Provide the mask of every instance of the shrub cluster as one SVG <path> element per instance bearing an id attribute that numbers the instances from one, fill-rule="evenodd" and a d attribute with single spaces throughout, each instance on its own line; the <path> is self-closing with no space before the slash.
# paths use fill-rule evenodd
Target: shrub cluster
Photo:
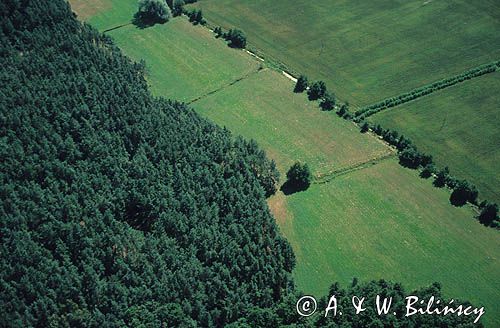
<path id="1" fill-rule="evenodd" d="M 426 85 L 395 97 L 388 98 L 379 102 L 363 108 L 355 112 L 355 117 L 367 117 L 385 109 L 399 105 L 429 94 L 436 91 L 456 84 L 472 78 L 496 71 L 500 66 L 500 61 L 496 61 L 491 63 L 483 65 L 467 71 L 461 74 Z"/>
<path id="2" fill-rule="evenodd" d="M 216 38 L 220 38 L 221 37 L 225 39 L 225 40 L 229 42 L 228 45 L 231 47 L 236 48 L 240 48 L 242 49 L 246 47 L 247 40 L 246 36 L 244 32 L 238 29 L 230 29 L 229 31 L 225 32 L 223 31 L 222 27 L 219 26 L 214 29 L 214 33 L 216 34 Z"/>
<path id="3" fill-rule="evenodd" d="M 235 48 L 240 48 L 242 49 L 246 47 L 247 40 L 246 36 L 244 32 L 238 29 L 230 29 L 228 32 L 223 35 L 224 39 L 228 41 L 229 42 L 229 46 Z"/>
<path id="4" fill-rule="evenodd" d="M 184 10 L 185 1 L 183 0 L 173 0 L 171 4 L 171 11 L 173 16 L 175 17 L 179 16 L 183 14 Z"/>
<path id="5" fill-rule="evenodd" d="M 189 21 L 193 23 L 195 25 L 199 24 L 204 25 L 206 24 L 206 20 L 203 17 L 202 10 L 198 9 L 192 9 L 194 10 L 187 11 L 186 14 L 189 18 Z"/>

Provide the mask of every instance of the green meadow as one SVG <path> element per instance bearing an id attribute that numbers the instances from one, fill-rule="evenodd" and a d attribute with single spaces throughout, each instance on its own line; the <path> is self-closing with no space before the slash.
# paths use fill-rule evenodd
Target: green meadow
<path id="1" fill-rule="evenodd" d="M 299 0 L 295 1 L 283 0 L 270 1 L 260 0 L 201 0 L 195 5 L 201 8 L 210 23 L 228 28 L 236 27 L 244 30 L 248 36 L 250 47 L 261 51 L 265 56 L 282 62 L 294 72 L 307 74 L 310 78 L 324 80 L 332 91 L 355 106 L 363 106 L 458 73 L 487 62 L 500 58 L 500 2 L 493 0 L 476 1 L 458 0 L 445 1 L 429 0 L 377 0 L 371 1 L 333 0 Z"/>
<path id="2" fill-rule="evenodd" d="M 486 308 L 485 322 L 492 327 L 500 325 L 499 311 L 500 285 L 498 281 L 500 241 L 497 231 L 482 226 L 473 218 L 476 214 L 471 207 L 455 208 L 448 203 L 449 191 L 432 187 L 431 181 L 420 179 L 417 172 L 400 167 L 394 158 L 385 158 L 393 151 L 373 135 L 360 133 L 357 125 L 339 118 L 332 112 L 321 112 L 317 102 L 309 102 L 304 94 L 293 94 L 293 83 L 281 74 L 266 67 L 244 52 L 229 48 L 203 27 L 190 25 L 185 18 L 177 18 L 166 24 L 143 29 L 128 25 L 109 32 L 119 47 L 134 60 L 145 59 L 148 79 L 154 94 L 186 101 L 197 99 L 191 104 L 200 114 L 231 130 L 235 134 L 255 139 L 277 163 L 283 177 L 290 164 L 297 160 L 308 162 L 317 176 L 352 167 L 361 167 L 321 184 L 315 183 L 306 191 L 286 196 L 280 192 L 268 201 L 282 232 L 291 243 L 298 260 L 294 274 L 297 285 L 303 292 L 324 295 L 335 280 L 345 285 L 355 276 L 362 280 L 382 278 L 401 282 L 410 288 L 428 285 L 435 281 L 441 282 L 446 296 L 467 299 Z M 485 1 L 474 6 L 454 0 L 450 17 L 440 17 L 447 4 L 437 1 L 424 2 L 402 1 L 390 6 L 390 1 L 378 1 L 378 11 L 372 2 L 339 1 L 331 10 L 326 0 L 311 2 L 278 0 L 263 6 L 263 1 L 203 0 L 199 2 L 211 22 L 244 28 L 254 45 L 298 70 L 327 81 L 333 90 L 345 99 L 364 104 L 414 87 L 489 60 L 477 47 L 493 47 L 494 33 L 486 33 L 482 39 L 474 39 L 491 25 L 494 3 Z M 131 19 L 136 7 L 113 11 L 116 2 L 109 0 L 107 9 L 86 16 L 87 20 L 103 30 Z M 432 48 L 422 48 L 422 44 L 437 42 L 441 37 L 444 50 L 435 52 Z M 449 52 L 459 46 L 464 47 L 462 55 Z M 477 28 L 467 24 L 472 18 L 479 19 Z M 401 40 L 415 32 L 413 40 Z M 464 39 L 457 40 L 461 32 Z"/>
<path id="3" fill-rule="evenodd" d="M 122 26 L 105 33 L 112 37 L 117 45 L 131 58 L 137 61 L 144 59 L 146 63 L 146 76 L 153 94 L 173 98 L 180 101 L 188 102 L 199 96 L 212 92 L 254 72 L 260 67 L 261 63 L 249 56 L 244 51 L 232 49 L 225 46 L 222 40 L 216 40 L 209 30 L 201 26 L 194 26 L 182 17 L 175 18 L 166 24 L 159 24 L 143 29 L 139 28 L 132 24 L 132 19 L 138 7 L 138 0 L 119 1 L 115 0 L 93 0 L 89 2 L 81 0 L 71 0 L 70 2 L 77 15 L 102 31 L 115 27 Z"/>
<path id="4" fill-rule="evenodd" d="M 359 133 L 359 128 L 350 122 L 341 119 L 333 112 L 321 112 L 317 102 L 310 102 L 304 94 L 296 94 L 292 92 L 294 83 L 284 76 L 270 69 L 266 69 L 216 93 L 203 98 L 193 104 L 197 111 L 219 124 L 247 138 L 255 139 L 277 163 L 278 167 L 283 174 L 296 161 L 308 162 L 315 174 L 324 174 L 371 160 L 392 153 L 390 149 L 376 138 L 369 138 Z"/>
<path id="5" fill-rule="evenodd" d="M 430 181 L 418 178 L 417 172 L 403 168 L 394 160 L 388 159 L 373 166 L 338 177 L 326 184 L 314 184 L 306 191 L 287 196 L 280 194 L 271 200 L 271 206 L 283 233 L 291 243 L 297 258 L 297 266 L 294 273 L 296 283 L 306 293 L 322 296 L 334 280 L 347 286 L 355 276 L 363 280 L 384 278 L 388 280 L 404 282 L 408 289 L 428 285 L 435 281 L 441 281 L 445 295 L 467 299 L 474 303 L 485 306 L 487 322 L 493 327 L 500 324 L 499 310 L 500 284 L 498 279 L 500 242 L 497 231 L 478 224 L 473 218 L 474 212 L 469 207 L 457 208 L 448 204 L 449 191 L 434 188 Z"/>
<path id="6" fill-rule="evenodd" d="M 375 123 L 379 123 L 385 128 L 395 129 L 407 136 L 423 151 L 433 155 L 438 165 L 442 166 L 448 165 L 452 174 L 470 181 L 476 185 L 480 192 L 480 198 L 500 203 L 500 136 L 498 126 L 500 119 L 500 72 L 494 72 L 441 91 L 406 104 L 380 112 L 369 118 Z"/>
<path id="7" fill-rule="evenodd" d="M 260 63 L 242 51 L 229 48 L 220 40 L 215 39 L 213 34 L 205 28 L 200 26 L 194 26 L 185 19 L 178 17 L 166 24 L 140 29 L 133 25 L 129 25 L 109 32 L 117 44 L 127 55 L 136 60 L 144 59 L 146 63 L 146 75 L 153 94 L 168 97 L 187 102 L 197 97 L 218 89 L 258 70 Z"/>

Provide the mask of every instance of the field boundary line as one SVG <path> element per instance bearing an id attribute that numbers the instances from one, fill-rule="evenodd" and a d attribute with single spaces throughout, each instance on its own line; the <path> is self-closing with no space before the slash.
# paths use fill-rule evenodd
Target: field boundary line
<path id="1" fill-rule="evenodd" d="M 388 159 L 396 157 L 396 153 L 392 150 L 390 152 L 363 162 L 358 163 L 329 172 L 325 174 L 314 177 L 313 184 L 325 184 L 338 177 L 341 176 L 376 165 Z"/>
<path id="2" fill-rule="evenodd" d="M 188 105 L 190 105 L 204 98 L 214 94 L 225 89 L 234 85 L 248 78 L 253 75 L 257 74 L 262 71 L 266 70 L 266 68 L 259 68 L 255 71 L 252 71 L 233 81 L 218 88 L 208 92 L 191 100 L 185 103 Z"/>
<path id="3" fill-rule="evenodd" d="M 366 106 L 358 110 L 354 113 L 354 117 L 365 118 L 387 109 L 401 105 L 419 98 L 447 88 L 474 78 L 498 71 L 500 68 L 500 59 L 489 63 L 478 66 L 461 73 L 448 78 L 442 79 L 434 82 L 411 90 L 402 94 L 387 98 L 371 105 Z"/>
<path id="4" fill-rule="evenodd" d="M 128 26 L 134 23 L 130 22 L 128 23 L 122 24 L 102 31 L 101 33 L 106 33 L 123 27 Z"/>

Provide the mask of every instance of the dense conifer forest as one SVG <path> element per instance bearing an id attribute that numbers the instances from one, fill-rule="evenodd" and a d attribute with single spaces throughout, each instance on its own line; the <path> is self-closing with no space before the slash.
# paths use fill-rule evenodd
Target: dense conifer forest
<path id="1" fill-rule="evenodd" d="M 294 311 L 299 294 L 294 288 L 291 274 L 295 261 L 291 247 L 280 234 L 266 204 L 266 196 L 276 191 L 277 169 L 254 142 L 233 137 L 229 132 L 200 117 L 182 103 L 151 97 L 144 78 L 144 66 L 125 57 L 109 38 L 75 19 L 64 0 L 7 0 L 0 3 L 0 110 L 0 198 L 0 327 L 221 327 L 231 323 L 236 327 L 275 327 L 281 325 L 383 327 L 394 325 L 394 318 L 379 318 L 369 314 L 334 320 L 301 321 Z M 334 289 L 342 294 L 384 291 L 402 296 L 402 286 L 373 282 L 346 290 Z M 457 317 L 404 317 L 400 324 L 422 326 L 457 325 Z"/>
<path id="2" fill-rule="evenodd" d="M 38 326 L 117 325 L 165 321 L 171 326 L 198 322 L 201 326 L 219 325 L 242 316 L 242 311 L 252 307 L 263 308 L 274 305 L 290 285 L 289 274 L 294 264 L 294 256 L 289 245 L 279 234 L 265 202 L 264 192 L 258 181 L 274 173 L 257 170 L 273 167 L 254 143 L 231 137 L 230 133 L 201 118 L 181 104 L 151 97 L 147 90 L 141 66 L 131 62 L 108 40 L 91 27 L 77 22 L 64 1 L 2 1 L 1 10 L 1 142 L 1 259 L 2 303 L 0 316 L 4 323 L 21 326 Z"/>

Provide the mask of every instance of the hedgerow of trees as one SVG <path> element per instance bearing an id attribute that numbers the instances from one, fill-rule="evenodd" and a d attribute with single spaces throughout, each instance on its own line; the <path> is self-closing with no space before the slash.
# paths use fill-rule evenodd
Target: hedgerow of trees
<path id="1" fill-rule="evenodd" d="M 399 105 L 436 91 L 453 85 L 475 77 L 496 71 L 500 68 L 500 61 L 496 61 L 491 63 L 474 68 L 456 76 L 438 81 L 413 90 L 395 97 L 389 98 L 369 106 L 363 108 L 355 112 L 356 117 L 364 118 L 372 115 L 382 110 Z"/>
<path id="2" fill-rule="evenodd" d="M 361 128 L 361 132 L 368 128 L 383 138 L 383 140 L 396 147 L 400 160 L 400 164 L 406 167 L 414 169 L 421 169 L 420 177 L 425 178 L 434 177 L 433 185 L 439 188 L 446 187 L 451 188 L 450 203 L 456 206 L 464 206 L 467 202 L 477 205 L 478 191 L 474 185 L 467 181 L 463 180 L 459 180 L 451 175 L 448 167 L 438 170 L 434 164 L 432 156 L 418 151 L 416 147 L 409 139 L 395 131 L 384 129 L 378 124 L 370 125 L 368 122 L 364 121 Z M 499 227 L 498 209 L 494 215 L 488 214 L 488 220 L 481 220 L 481 214 L 478 218 L 480 222 L 488 226 Z M 493 210 L 497 204 L 491 203 L 492 207 L 488 207 L 491 214 Z M 482 210 L 481 205 L 478 209 Z"/>
<path id="3" fill-rule="evenodd" d="M 413 169 L 421 169 L 420 176 L 427 179 L 434 176 L 434 186 L 439 187 L 445 187 L 451 188 L 450 203 L 456 206 L 464 206 L 467 202 L 478 206 L 478 189 L 468 181 L 458 179 L 450 175 L 448 167 L 438 171 L 431 155 L 420 153 L 410 140 L 396 131 L 387 130 L 378 125 L 368 123 L 365 118 L 379 111 L 414 99 L 432 92 L 455 84 L 471 78 L 493 72 L 500 68 L 500 60 L 495 62 L 477 67 L 457 76 L 439 81 L 399 96 L 391 98 L 356 111 L 354 115 L 350 113 L 348 102 L 337 107 L 335 95 L 328 91 L 323 81 L 317 81 L 308 86 L 307 78 L 302 74 L 295 84 L 294 92 L 301 92 L 308 89 L 308 99 L 313 100 L 320 99 L 320 107 L 324 110 L 330 110 L 337 108 L 337 115 L 347 120 L 352 120 L 360 126 L 360 132 L 365 133 L 371 130 L 392 146 L 397 147 L 400 165 Z M 479 206 L 479 211 L 488 211 L 485 215 L 481 214 L 477 217 L 480 222 L 489 226 L 500 228 L 500 223 L 497 204 L 487 202 L 488 208 Z"/>

